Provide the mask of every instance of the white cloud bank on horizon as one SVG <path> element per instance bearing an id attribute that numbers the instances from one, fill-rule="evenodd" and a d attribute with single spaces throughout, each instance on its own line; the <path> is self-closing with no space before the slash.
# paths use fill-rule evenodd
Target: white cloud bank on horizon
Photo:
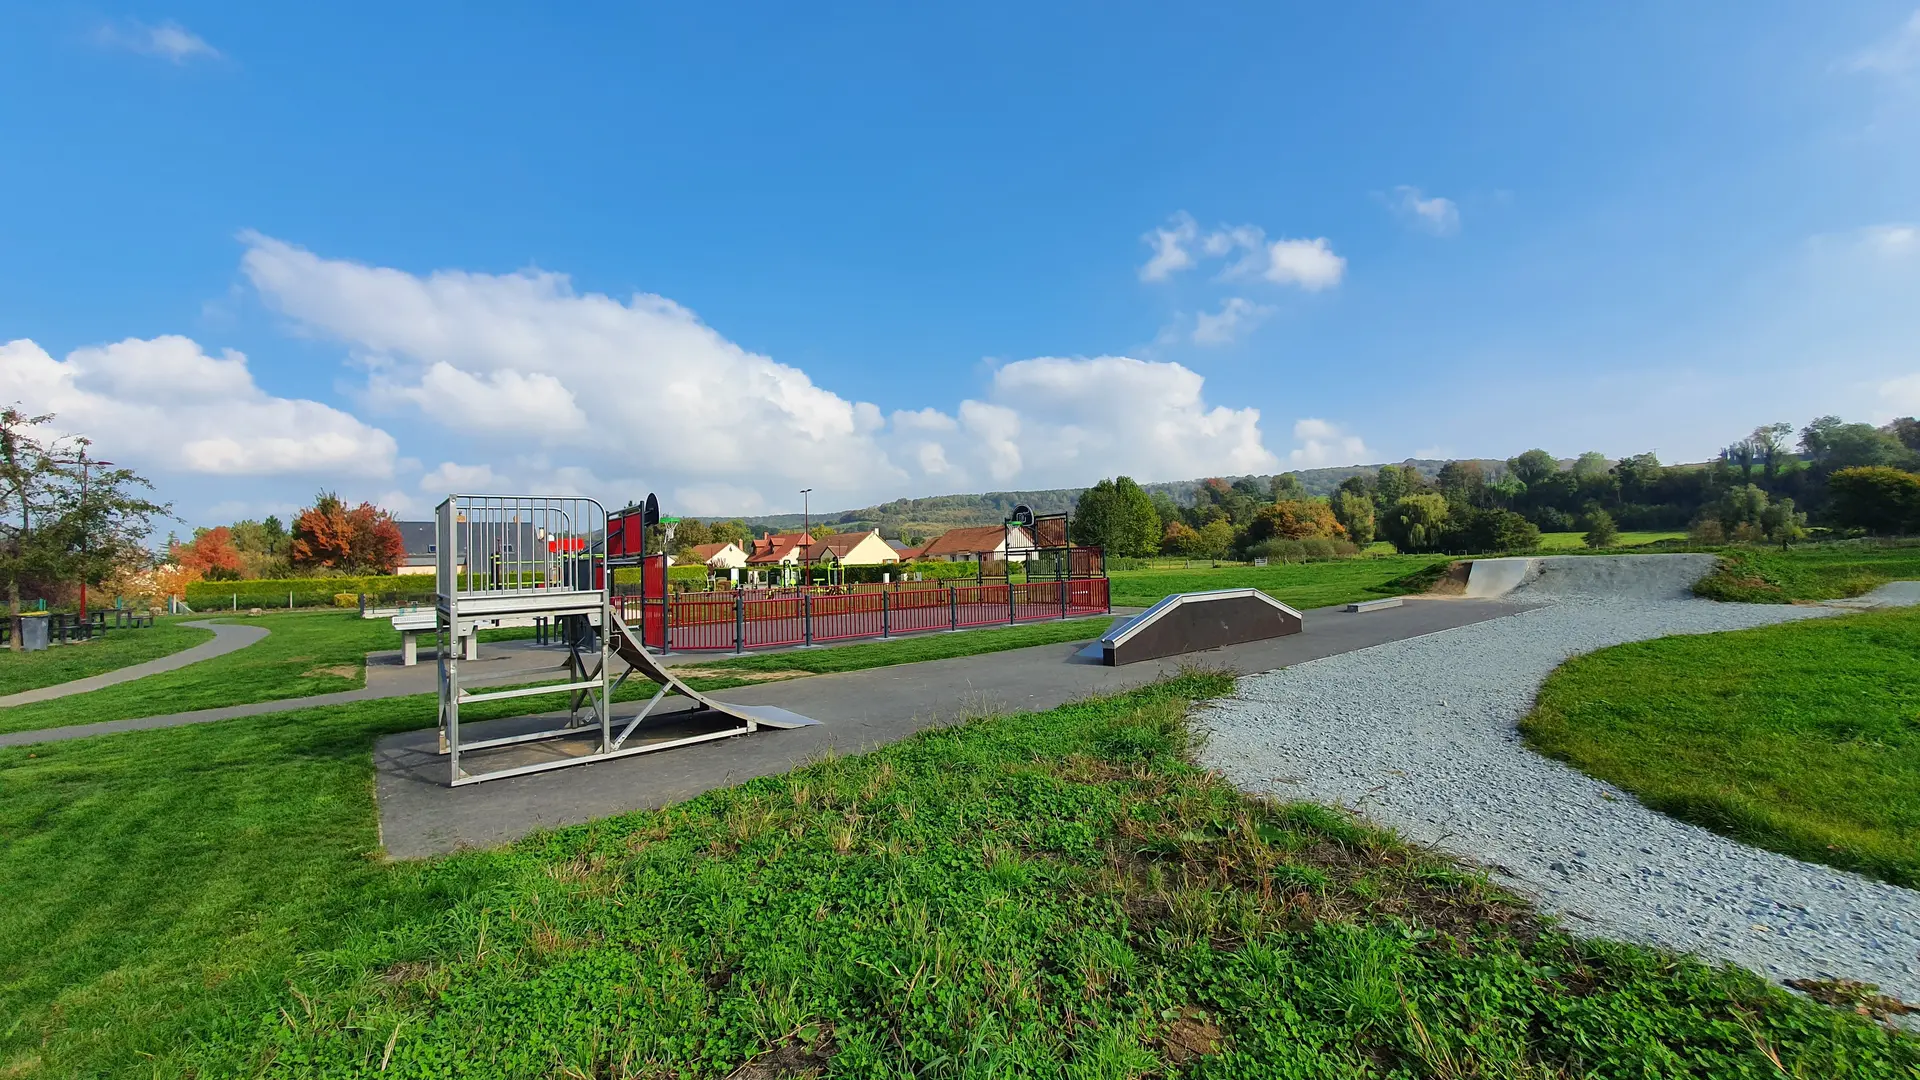
<path id="1" fill-rule="evenodd" d="M 309 333 L 343 342 L 367 374 L 363 398 L 370 408 L 420 420 L 465 441 L 437 471 L 448 481 L 507 472 L 531 490 L 576 490 L 613 499 L 654 488 L 679 512 L 701 515 L 782 511 L 809 485 L 815 506 L 854 506 L 884 498 L 1013 487 L 1079 486 L 1123 472 L 1144 480 L 1277 471 L 1282 459 L 1263 444 L 1259 410 L 1207 404 L 1203 376 L 1180 364 L 1117 356 L 1032 358 L 998 366 L 981 395 L 950 408 L 883 410 L 815 385 L 805 372 L 740 347 L 664 296 L 639 294 L 628 300 L 575 291 L 566 275 L 534 270 L 499 275 L 446 270 L 423 275 L 325 257 L 268 236 L 246 234 L 242 269 L 266 303 Z"/>
<path id="2" fill-rule="evenodd" d="M 0 344 L 0 403 L 21 402 L 30 414 L 54 413 L 56 431 L 91 437 L 98 454 L 144 470 L 229 477 L 290 475 L 379 479 L 392 473 L 397 446 L 391 436 L 347 413 L 316 401 L 272 397 L 257 386 L 244 355 L 230 350 L 215 359 L 189 338 L 170 335 L 73 350 L 61 361 L 27 338 Z"/>

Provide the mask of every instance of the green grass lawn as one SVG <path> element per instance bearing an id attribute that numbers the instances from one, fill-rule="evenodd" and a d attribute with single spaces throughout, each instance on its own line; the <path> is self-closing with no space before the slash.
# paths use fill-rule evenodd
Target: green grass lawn
<path id="1" fill-rule="evenodd" d="M 1449 559 L 1432 555 L 1393 555 L 1318 562 L 1208 568 L 1116 571 L 1111 574 L 1112 602 L 1117 606 L 1147 606 L 1173 593 L 1253 586 L 1296 608 L 1309 609 L 1418 590 L 1395 584 L 1396 580 Z"/>
<path id="2" fill-rule="evenodd" d="M 1673 637 L 1613 647 L 1569 662 L 1549 678 L 1522 730 L 1533 747 L 1634 793 L 1648 806 L 1762 847 L 1920 888 L 1920 610 L 1902 608 L 1713 635 Z"/>
<path id="3" fill-rule="evenodd" d="M 270 630 L 268 637 L 246 648 L 173 671 L 82 694 L 0 710 L 0 733 L 130 718 L 320 694 L 364 686 L 364 654 L 371 650 L 399 648 L 399 635 L 386 620 L 363 620 L 352 612 L 317 610 L 215 620 L 259 625 Z"/>
<path id="4" fill-rule="evenodd" d="M 1685 539 L 1687 535 L 1684 530 L 1671 531 L 1622 531 L 1618 533 L 1614 544 L 1608 551 L 1641 546 L 1665 540 Z M 1540 550 L 1544 552 L 1560 552 L 1586 549 L 1583 531 L 1545 532 L 1541 534 Z"/>
<path id="5" fill-rule="evenodd" d="M 1920 546 L 1882 547 L 1842 543 L 1804 546 L 1787 551 L 1771 549 L 1732 548 L 1722 551 L 1718 569 L 1694 587 L 1696 592 L 1712 599 L 1741 602 L 1782 603 L 1797 601 L 1816 601 L 1858 596 L 1888 582 L 1898 580 L 1920 580 Z"/>
<path id="6" fill-rule="evenodd" d="M 1776 1057 L 1792 1076 L 1904 1078 L 1920 1067 L 1920 1046 L 1859 1016 L 1793 998 L 1750 975 L 1618 944 L 1567 939 L 1476 875 L 1319 807 L 1252 801 L 1185 761 L 1187 703 L 1228 689 L 1225 676 L 1195 675 L 1125 695 L 931 732 L 865 755 L 837 758 L 670 807 L 534 836 L 510 848 L 398 865 L 378 860 L 368 747 L 375 735 L 431 722 L 431 698 L 402 699 L 0 752 L 0 1072 L 4 1076 L 724 1076 L 753 1060 L 751 1075 L 938 1076 L 1015 1075 L 1773 1077 Z"/>
<path id="7" fill-rule="evenodd" d="M 95 640 L 67 645 L 54 645 L 41 652 L 29 653 L 0 649 L 0 696 L 81 679 L 163 657 L 211 640 L 212 631 L 179 625 L 179 619 L 156 619 L 152 627 L 113 629 Z"/>

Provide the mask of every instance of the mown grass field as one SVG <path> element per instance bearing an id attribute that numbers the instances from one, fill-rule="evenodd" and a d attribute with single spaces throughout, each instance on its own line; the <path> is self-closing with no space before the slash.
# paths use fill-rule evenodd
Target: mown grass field
<path id="1" fill-rule="evenodd" d="M 78 695 L 0 710 L 0 733 L 147 716 L 321 694 L 364 686 L 364 656 L 369 651 L 399 648 L 399 635 L 386 620 L 362 620 L 354 613 L 318 609 L 218 620 L 263 626 L 271 632 L 265 639 L 238 651 L 168 672 Z"/>
<path id="2" fill-rule="evenodd" d="M 182 626 L 179 619 L 159 618 L 152 627 L 112 629 L 95 640 L 64 645 L 53 645 L 44 651 L 29 653 L 0 649 L 0 696 L 85 678 L 163 657 L 211 640 L 212 632 L 201 628 Z"/>
<path id="3" fill-rule="evenodd" d="M 1473 873 L 1316 806 L 1256 803 L 1187 763 L 1186 706 L 1228 688 L 1225 676 L 1197 674 L 1127 695 L 936 731 L 863 756 L 833 759 L 681 804 L 533 837 L 509 849 L 399 865 L 379 861 L 367 747 L 380 732 L 418 726 L 431 699 L 406 699 L 0 752 L 0 882 L 0 1073 L 9 1076 L 741 1076 L 827 1075 L 1776 1077 L 1902 1077 L 1920 1068 L 1920 1045 L 1856 1015 L 1793 998 L 1750 975 L 1631 947 L 1565 938 Z"/>
<path id="4" fill-rule="evenodd" d="M 1619 531 L 1614 544 L 1607 550 L 1614 551 L 1641 546 L 1665 540 L 1684 540 L 1687 535 L 1684 530 L 1676 531 Z M 1550 553 L 1586 550 L 1585 533 L 1581 531 L 1565 532 L 1545 532 L 1541 534 L 1540 551 Z"/>
<path id="5" fill-rule="evenodd" d="M 1696 585 L 1696 592 L 1713 599 L 1738 602 L 1775 603 L 1828 600 L 1858 596 L 1888 582 L 1898 580 L 1920 580 L 1920 545 L 1893 547 L 1841 543 L 1803 546 L 1788 551 L 1748 548 L 1730 548 L 1722 551 L 1719 569 Z"/>
<path id="6" fill-rule="evenodd" d="M 1674 637 L 1614 647 L 1571 661 L 1546 680 L 1534 712 L 1520 725 L 1530 746 L 1634 793 L 1647 805 L 1751 844 L 1920 888 L 1920 610 L 1899 608 L 1720 634 Z"/>
<path id="7" fill-rule="evenodd" d="M 1113 605 L 1120 606 L 1147 606 L 1173 593 L 1225 588 L 1255 587 L 1301 610 L 1327 606 L 1414 590 L 1394 586 L 1398 579 L 1449 559 L 1432 555 L 1391 555 L 1309 563 L 1271 564 L 1265 567 L 1245 566 L 1117 571 L 1110 573 Z"/>

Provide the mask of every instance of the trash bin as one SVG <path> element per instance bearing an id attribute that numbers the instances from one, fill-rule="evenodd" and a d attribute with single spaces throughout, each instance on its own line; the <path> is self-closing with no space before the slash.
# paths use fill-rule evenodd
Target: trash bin
<path id="1" fill-rule="evenodd" d="M 26 613 L 21 616 L 21 645 L 24 651 L 42 651 L 49 647 L 49 632 L 50 616 L 45 613 Z"/>

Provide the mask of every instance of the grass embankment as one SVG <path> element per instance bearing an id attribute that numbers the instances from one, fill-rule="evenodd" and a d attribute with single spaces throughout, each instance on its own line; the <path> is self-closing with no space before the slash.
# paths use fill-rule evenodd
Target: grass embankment
<path id="1" fill-rule="evenodd" d="M 1920 580 L 1920 546 L 1882 547 L 1848 544 L 1805 546 L 1788 551 L 1730 548 L 1722 551 L 1717 569 L 1694 586 L 1697 594 L 1715 600 L 1756 603 L 1780 603 L 1829 600 L 1858 596 L 1892 580 Z"/>
<path id="2" fill-rule="evenodd" d="M 1902 608 L 1719 634 L 1673 637 L 1613 647 L 1571 661 L 1548 678 L 1521 730 L 1535 748 L 1632 792 L 1651 807 L 1764 848 L 1920 888 L 1920 610 Z"/>
<path id="3" fill-rule="evenodd" d="M 180 625 L 177 620 L 157 619 L 152 627 L 114 629 L 91 641 L 51 646 L 44 651 L 29 653 L 0 649 L 0 696 L 90 677 L 177 653 L 212 639 L 212 631 Z"/>
<path id="4" fill-rule="evenodd" d="M 1444 569 L 1447 558 L 1431 555 L 1391 555 L 1319 562 L 1212 568 L 1116 571 L 1111 574 L 1112 603 L 1118 606 L 1148 606 L 1173 593 L 1251 586 L 1301 610 L 1419 590 L 1407 588 L 1399 579 L 1438 564 Z"/>
<path id="5" fill-rule="evenodd" d="M 262 626 L 269 630 L 268 637 L 243 649 L 179 669 L 82 694 L 0 710 L 0 733 L 148 716 L 336 692 L 364 686 L 364 653 L 373 650 L 398 648 L 399 636 L 385 620 L 362 620 L 352 613 L 316 610 L 216 620 Z"/>
<path id="6" fill-rule="evenodd" d="M 1920 1047 L 1860 1017 L 1791 998 L 1750 975 L 1605 942 L 1576 942 L 1543 928 L 1514 900 L 1453 865 L 1315 806 L 1258 804 L 1187 763 L 1183 712 L 1191 700 L 1225 691 L 1225 677 L 1196 675 L 1122 696 L 952 728 L 650 811 L 421 864 L 378 863 L 367 741 L 418 722 L 394 701 L 221 724 L 0 752 L 0 874 L 11 894 L 0 912 L 0 1067 L 9 1076 L 170 1075 L 722 1076 L 753 1060 L 760 1075 L 983 1075 L 989 1072 L 1130 1076 L 1181 1069 L 1192 1075 L 1776 1076 L 1773 1056 L 1793 1075 L 1898 1077 L 1920 1067 Z"/>

